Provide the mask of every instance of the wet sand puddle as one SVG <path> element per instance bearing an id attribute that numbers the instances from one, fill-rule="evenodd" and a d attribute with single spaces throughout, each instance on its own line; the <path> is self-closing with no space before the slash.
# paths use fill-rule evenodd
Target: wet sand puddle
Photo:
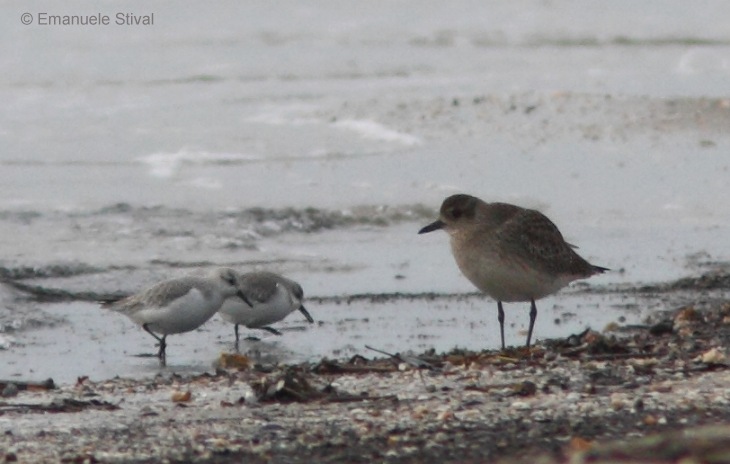
<path id="1" fill-rule="evenodd" d="M 368 349 L 366 345 L 390 352 L 422 352 L 432 348 L 439 352 L 460 348 L 471 350 L 494 349 L 500 344 L 495 303 L 487 298 L 472 294 L 460 295 L 375 295 L 358 297 L 350 301 L 346 298 L 311 298 L 307 305 L 316 321 L 312 326 L 295 314 L 275 326 L 285 333 L 280 337 L 258 330 L 242 330 L 242 337 L 253 336 L 260 340 L 241 340 L 239 352 L 261 363 L 293 363 L 327 358 L 344 359 L 357 355 L 372 357 L 383 356 Z M 0 379 L 43 380 L 50 377 L 58 383 L 71 383 L 84 376 L 97 380 L 114 377 L 144 377 L 167 371 L 183 374 L 213 371 L 215 361 L 221 353 L 235 352 L 233 326 L 216 316 L 197 331 L 168 337 L 168 367 L 161 367 L 156 357 L 149 356 L 156 351 L 153 338 L 125 318 L 86 301 L 50 304 L 45 311 L 64 322 L 13 336 L 17 341 L 11 348 L 2 352 L 4 362 L 0 367 Z M 618 294 L 592 294 L 581 291 L 567 291 L 558 296 L 542 300 L 535 330 L 538 340 L 576 334 L 588 327 L 601 331 L 609 324 L 625 325 L 641 324 L 649 313 L 665 304 L 663 296 L 629 296 Z M 525 304 L 506 305 L 506 338 L 509 345 L 523 344 L 529 309 Z"/>

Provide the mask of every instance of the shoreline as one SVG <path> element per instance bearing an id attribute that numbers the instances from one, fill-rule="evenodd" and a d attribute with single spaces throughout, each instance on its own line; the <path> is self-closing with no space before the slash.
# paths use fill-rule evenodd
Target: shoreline
<path id="1" fill-rule="evenodd" d="M 330 360 L 292 365 L 256 364 L 244 355 L 222 354 L 214 374 L 184 375 L 165 373 L 146 379 L 117 378 L 94 382 L 80 377 L 76 385 L 22 390 L 0 400 L 0 448 L 5 449 L 4 462 L 199 462 L 203 463 L 252 462 L 481 462 L 487 461 L 564 463 L 603 462 L 638 462 L 650 455 L 654 462 L 676 462 L 682 456 L 706 463 L 706 456 L 730 456 L 730 364 L 725 352 L 730 333 L 730 299 L 715 298 L 707 302 L 703 295 L 708 277 L 695 279 L 697 304 L 659 313 L 650 325 L 611 328 L 602 333 L 589 331 L 563 339 L 546 340 L 528 353 L 522 347 L 500 351 L 458 351 L 442 354 L 356 356 L 348 360 Z M 674 287 L 674 291 L 687 291 L 688 281 Z M 721 289 L 727 279 L 717 276 L 715 282 Z"/>

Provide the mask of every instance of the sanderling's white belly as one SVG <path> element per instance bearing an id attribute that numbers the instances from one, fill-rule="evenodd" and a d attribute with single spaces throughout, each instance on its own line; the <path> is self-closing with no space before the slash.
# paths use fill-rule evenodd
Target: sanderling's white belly
<path id="1" fill-rule="evenodd" d="M 278 288 L 276 292 L 266 302 L 252 301 L 253 308 L 247 305 L 239 299 L 234 298 L 230 298 L 225 301 L 219 311 L 223 319 L 231 323 L 243 325 L 249 328 L 259 328 L 280 321 L 297 308 L 289 296 L 288 292 L 283 288 Z"/>
<path id="2" fill-rule="evenodd" d="M 195 288 L 183 297 L 177 299 L 167 306 L 163 307 L 154 307 L 143 309 L 130 316 L 134 320 L 141 325 L 146 323 L 153 332 L 164 334 L 171 334 L 187 332 L 195 329 L 203 324 L 214 315 L 221 305 L 221 298 L 216 296 L 207 298 Z"/>

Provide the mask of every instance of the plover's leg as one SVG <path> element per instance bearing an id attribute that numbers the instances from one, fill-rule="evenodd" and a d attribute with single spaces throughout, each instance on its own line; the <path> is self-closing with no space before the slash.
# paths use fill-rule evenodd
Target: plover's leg
<path id="1" fill-rule="evenodd" d="M 235 349 L 238 353 L 239 347 L 239 325 L 237 324 L 234 325 L 235 341 Z"/>
<path id="2" fill-rule="evenodd" d="M 267 331 L 275 335 L 281 335 L 283 334 L 279 331 L 271 327 L 266 326 L 264 327 L 259 327 L 259 329 Z"/>
<path id="3" fill-rule="evenodd" d="M 498 301 L 498 320 L 500 325 L 501 345 L 502 350 L 506 349 L 505 348 L 504 331 L 504 321 L 505 317 L 503 309 L 502 301 Z"/>
<path id="4" fill-rule="evenodd" d="M 533 329 L 537 314 L 537 310 L 535 300 L 531 299 L 530 320 L 527 339 L 526 346 L 528 349 L 530 346 Z"/>

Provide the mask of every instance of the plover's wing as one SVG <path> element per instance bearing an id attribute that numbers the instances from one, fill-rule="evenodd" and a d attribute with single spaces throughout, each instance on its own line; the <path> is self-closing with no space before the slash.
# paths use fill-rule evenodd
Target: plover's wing
<path id="1" fill-rule="evenodd" d="M 534 210 L 522 210 L 503 223 L 496 233 L 499 241 L 512 253 L 523 258 L 528 266 L 533 266 L 553 274 L 590 275 L 594 273 L 592 266 L 575 252 L 570 244 L 566 242 L 555 224 L 543 214 Z"/>
<path id="2" fill-rule="evenodd" d="M 145 308 L 156 307 L 164 307 L 189 293 L 194 287 L 193 282 L 186 278 L 163 281 L 137 294 L 132 295 L 116 302 L 103 306 L 118 312 L 129 313 L 133 313 Z"/>
<path id="3" fill-rule="evenodd" d="M 261 303 L 265 302 L 271 299 L 277 290 L 278 282 L 273 274 L 261 272 L 253 272 L 241 276 L 242 290 L 245 295 L 254 302 Z"/>

